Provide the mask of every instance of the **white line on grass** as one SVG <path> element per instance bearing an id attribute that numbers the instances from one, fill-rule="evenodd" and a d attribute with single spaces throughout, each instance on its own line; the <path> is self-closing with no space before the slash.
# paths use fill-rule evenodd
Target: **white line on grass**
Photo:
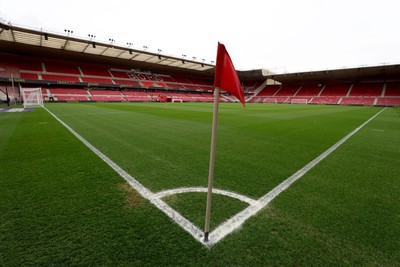
<path id="1" fill-rule="evenodd" d="M 182 187 L 184 188 L 179 188 L 162 191 L 159 192 L 154 195 L 158 198 L 163 198 L 167 196 L 172 195 L 184 193 L 207 193 L 208 189 L 209 188 L 203 187 Z M 260 203 L 246 196 L 242 195 L 229 191 L 224 190 L 216 189 L 213 188 L 213 193 L 231 197 L 231 198 L 235 198 L 250 205 L 257 205 Z"/>
<path id="2" fill-rule="evenodd" d="M 106 163 L 114 170 L 132 186 L 136 190 L 145 198 L 162 211 L 175 222 L 194 237 L 197 240 L 202 243 L 203 231 L 196 226 L 172 208 L 140 183 L 105 155 L 97 149 L 92 145 L 65 123 L 45 107 L 43 108 L 50 114 L 67 129 L 84 144 Z"/>
<path id="3" fill-rule="evenodd" d="M 203 242 L 204 232 L 160 199 L 166 196 L 175 194 L 193 192 L 206 192 L 207 188 L 194 187 L 186 188 L 180 188 L 162 191 L 157 193 L 152 192 L 146 188 L 129 174 L 92 145 L 65 123 L 45 107 L 43 108 L 48 112 L 67 129 L 122 177 L 136 190 L 145 198 L 162 211 L 175 222 L 194 237 L 198 241 L 204 245 L 210 247 L 220 241 L 227 235 L 240 228 L 245 221 L 256 214 L 287 188 L 335 150 L 368 123 L 387 108 L 380 111 L 327 150 L 265 195 L 257 200 L 252 199 L 236 193 L 217 189 L 213 189 L 213 193 L 219 194 L 238 199 L 249 204 L 249 206 L 220 225 L 215 230 L 210 233 L 208 242 Z"/>
<path id="4" fill-rule="evenodd" d="M 387 108 L 384 108 L 368 120 L 358 127 L 335 144 L 320 155 L 284 181 L 258 200 L 261 204 L 256 206 L 250 206 L 248 207 L 229 219 L 224 223 L 218 226 L 215 230 L 210 233 L 209 240 L 210 246 L 216 243 L 222 239 L 227 235 L 236 230 L 248 219 L 253 216 L 263 208 L 282 192 L 286 189 L 310 170 L 340 146 L 372 120 Z"/>

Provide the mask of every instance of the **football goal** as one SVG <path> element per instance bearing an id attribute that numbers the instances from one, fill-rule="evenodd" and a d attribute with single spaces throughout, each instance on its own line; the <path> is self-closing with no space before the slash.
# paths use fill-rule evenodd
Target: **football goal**
<path id="1" fill-rule="evenodd" d="M 31 107 L 43 107 L 43 102 L 42 91 L 40 87 L 38 88 L 22 88 L 21 86 L 21 90 L 24 108 Z"/>
<path id="2" fill-rule="evenodd" d="M 290 102 L 292 104 L 306 104 L 308 103 L 308 99 L 291 99 Z"/>

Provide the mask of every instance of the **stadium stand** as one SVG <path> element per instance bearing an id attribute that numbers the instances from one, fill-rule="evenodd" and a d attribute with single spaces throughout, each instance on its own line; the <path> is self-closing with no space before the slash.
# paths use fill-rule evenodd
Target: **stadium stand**
<path id="1" fill-rule="evenodd" d="M 296 84 L 283 84 L 280 89 L 273 95 L 276 97 L 287 97 L 294 96 L 297 91 L 301 88 L 300 85 Z"/>
<path id="2" fill-rule="evenodd" d="M 274 96 L 278 91 L 279 89 L 280 91 L 281 85 L 266 85 L 262 90 L 257 96 Z"/>
<path id="3" fill-rule="evenodd" d="M 81 81 L 78 76 L 60 75 L 46 74 L 42 74 L 41 76 L 43 80 L 61 81 L 66 82 L 73 82 L 73 83 L 77 82 L 81 82 Z"/>
<path id="4" fill-rule="evenodd" d="M 384 92 L 384 96 L 389 97 L 389 96 L 396 97 L 400 96 L 400 82 L 393 82 L 389 83 L 386 83 L 386 87 Z"/>
<path id="5" fill-rule="evenodd" d="M 343 84 L 339 83 L 329 83 L 331 84 L 326 84 L 319 95 L 321 97 L 343 97 L 347 95 L 349 91 L 351 84 L 346 84 L 348 83 Z"/>
<path id="6" fill-rule="evenodd" d="M 323 89 L 322 85 L 318 84 L 307 84 L 302 86 L 301 86 L 300 90 L 293 96 L 298 97 L 314 97 L 318 95 L 321 91 Z"/>
<path id="7" fill-rule="evenodd" d="M 7 31 L 0 32 L 0 43 L 2 50 L 0 54 L 0 88 L 6 88 L 18 97 L 20 87 L 29 88 L 42 87 L 42 93 L 45 101 L 167 101 L 213 102 L 213 65 L 202 62 L 195 62 L 139 50 L 102 43 L 98 48 L 94 47 L 87 51 L 74 49 L 87 47 L 87 40 L 76 40 L 70 45 L 64 35 L 52 34 L 52 42 L 59 42 L 61 46 L 51 48 L 34 43 L 34 40 L 42 39 L 43 32 L 35 30 L 7 25 Z M 309 72 L 276 74 L 262 70 L 238 71 L 247 102 L 262 103 L 292 103 L 356 105 L 399 106 L 400 98 L 400 65 L 385 65 L 372 67 L 359 67 L 351 69 L 326 70 Z M 224 92 L 219 101 L 233 102 L 238 100 Z M 117 52 L 115 56 L 103 54 L 105 47 Z M 12 34 L 17 34 L 24 37 L 13 41 Z"/>
<path id="8" fill-rule="evenodd" d="M 110 79 L 103 78 L 89 77 L 83 77 L 81 78 L 82 82 L 92 83 L 103 84 L 113 84 L 112 80 Z"/>
<path id="9" fill-rule="evenodd" d="M 104 77 L 111 78 L 111 76 L 108 68 L 101 66 L 94 66 L 80 65 L 80 67 L 81 71 L 84 76 L 89 76 Z"/>
<path id="10" fill-rule="evenodd" d="M 47 73 L 55 73 L 68 74 L 81 75 L 81 74 L 77 65 L 70 64 L 63 62 L 46 62 L 44 65 Z"/>
<path id="11" fill-rule="evenodd" d="M 368 83 L 363 84 L 357 83 L 352 86 L 349 96 L 353 96 L 360 97 L 358 96 L 365 97 L 372 97 L 381 96 L 384 83 Z"/>

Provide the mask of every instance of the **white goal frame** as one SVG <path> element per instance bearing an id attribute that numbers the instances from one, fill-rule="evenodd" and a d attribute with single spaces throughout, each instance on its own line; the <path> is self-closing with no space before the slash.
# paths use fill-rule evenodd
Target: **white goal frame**
<path id="1" fill-rule="evenodd" d="M 291 99 L 290 102 L 292 104 L 308 104 L 308 99 Z"/>
<path id="2" fill-rule="evenodd" d="M 42 91 L 41 87 L 35 88 L 22 88 L 21 86 L 20 90 L 21 89 L 22 96 L 24 108 L 31 107 L 43 107 L 43 100 Z"/>
<path id="3" fill-rule="evenodd" d="M 182 103 L 183 102 L 182 99 L 174 98 L 173 99 L 172 97 L 171 102 L 178 102 Z"/>

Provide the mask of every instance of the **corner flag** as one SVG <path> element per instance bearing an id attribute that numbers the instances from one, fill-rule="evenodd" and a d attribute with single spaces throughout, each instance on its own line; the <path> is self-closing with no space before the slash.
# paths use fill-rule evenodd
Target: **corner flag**
<path id="1" fill-rule="evenodd" d="M 211 142 L 210 157 L 207 198 L 204 234 L 204 242 L 208 242 L 209 238 L 211 210 L 212 194 L 213 181 L 215 158 L 216 140 L 218 112 L 220 92 L 220 88 L 235 95 L 245 107 L 244 95 L 236 72 L 229 55 L 224 45 L 220 43 L 218 43 L 217 57 L 216 62 L 214 82 L 214 103 L 213 118 Z"/>
<path id="2" fill-rule="evenodd" d="M 218 43 L 217 57 L 216 62 L 214 82 L 214 88 L 220 88 L 226 91 L 231 93 L 237 97 L 245 107 L 245 103 L 243 91 L 241 87 L 239 79 L 230 57 L 224 45 L 220 43 Z"/>

